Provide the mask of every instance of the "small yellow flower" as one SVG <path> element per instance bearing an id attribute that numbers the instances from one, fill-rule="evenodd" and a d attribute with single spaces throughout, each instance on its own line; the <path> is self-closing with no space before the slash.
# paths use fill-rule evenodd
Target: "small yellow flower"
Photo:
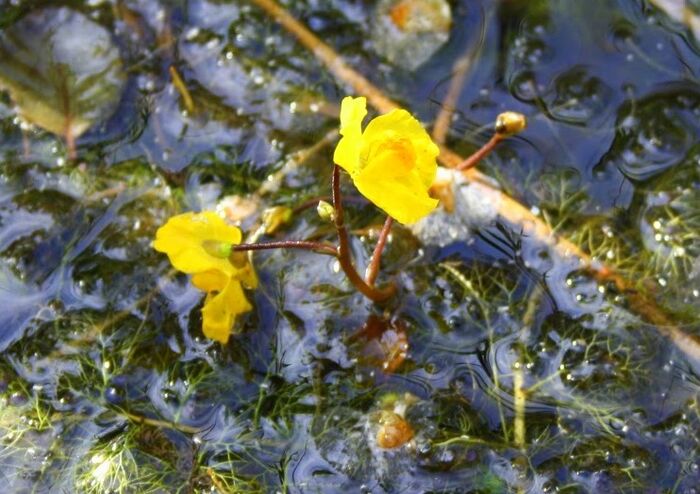
<path id="1" fill-rule="evenodd" d="M 212 210 L 199 213 L 190 212 L 171 217 L 166 224 L 158 229 L 153 246 L 156 250 L 167 254 L 173 266 L 184 273 L 195 273 L 216 270 L 231 276 L 235 269 L 227 258 L 231 245 L 240 243 L 242 235 L 238 228 L 229 225 Z"/>
<path id="2" fill-rule="evenodd" d="M 358 190 L 368 199 L 398 221 L 405 224 L 414 223 L 431 212 L 438 205 L 438 200 L 431 198 L 427 192 L 435 178 L 437 170 L 436 158 L 439 151 L 419 122 L 405 110 L 395 110 L 373 119 L 362 132 L 361 123 L 367 113 L 365 97 L 347 97 L 342 100 L 340 119 L 340 133 L 342 137 L 335 150 L 334 161 L 349 173 Z"/>
<path id="3" fill-rule="evenodd" d="M 214 212 L 193 213 L 189 212 L 170 218 L 166 224 L 158 229 L 153 246 L 156 250 L 167 254 L 174 267 L 183 272 L 192 274 L 192 285 L 208 293 L 202 309 L 203 323 L 203 331 L 206 337 L 223 343 L 227 342 L 237 316 L 252 309 L 243 291 L 243 286 L 254 289 L 257 285 L 257 278 L 252 267 L 243 254 L 240 258 L 235 255 L 231 256 L 232 245 L 240 243 L 242 234 L 239 229 L 229 225 Z"/>

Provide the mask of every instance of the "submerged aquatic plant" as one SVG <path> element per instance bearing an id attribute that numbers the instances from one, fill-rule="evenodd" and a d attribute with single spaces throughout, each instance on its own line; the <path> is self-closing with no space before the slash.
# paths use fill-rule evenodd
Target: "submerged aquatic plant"
<path id="1" fill-rule="evenodd" d="M 214 212 L 186 213 L 173 217 L 157 231 L 154 249 L 167 254 L 176 269 L 192 275 L 192 283 L 207 294 L 202 310 L 204 335 L 226 344 L 237 316 L 252 309 L 243 292 L 243 287 L 254 288 L 258 285 L 253 269 L 247 259 L 240 258 L 241 252 L 268 249 L 305 249 L 336 257 L 349 280 L 359 292 L 375 302 L 384 302 L 396 292 L 393 282 L 382 288 L 375 287 L 382 254 L 395 219 L 404 224 L 413 223 L 429 215 L 440 202 L 428 195 L 437 173 L 436 159 L 440 150 L 416 119 L 405 110 L 397 109 L 373 119 L 362 132 L 361 124 L 367 114 L 366 98 L 345 97 L 342 102 L 340 116 L 340 139 L 333 157 L 332 191 L 333 205 L 320 200 L 317 210 L 321 217 L 334 223 L 338 239 L 338 246 L 322 242 L 294 240 L 240 244 L 242 235 L 239 229 L 229 225 Z M 364 278 L 358 274 L 351 257 L 340 191 L 340 167 L 348 172 L 355 185 L 364 196 L 388 214 Z M 481 157 L 494 148 L 492 142 L 487 149 L 479 149 L 476 154 Z"/>

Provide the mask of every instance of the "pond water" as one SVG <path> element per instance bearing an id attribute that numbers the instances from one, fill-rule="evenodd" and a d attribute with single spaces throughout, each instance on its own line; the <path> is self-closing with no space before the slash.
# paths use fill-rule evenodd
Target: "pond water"
<path id="1" fill-rule="evenodd" d="M 465 157 L 488 140 L 496 114 L 509 109 L 527 115 L 528 129 L 502 143 L 479 167 L 504 191 L 580 249 L 630 279 L 629 291 L 599 281 L 572 258 L 556 255 L 515 225 L 496 219 L 425 246 L 404 227 L 396 226 L 384 259 L 382 280 L 396 279 L 401 290 L 390 304 L 378 307 L 353 290 L 332 259 L 301 251 L 270 251 L 253 257 L 261 286 L 249 294 L 254 306 L 225 346 L 205 339 L 201 331 L 202 294 L 150 246 L 157 228 L 175 214 L 255 201 L 249 229 L 262 209 L 278 205 L 295 208 L 329 195 L 333 145 L 320 145 L 337 126 L 339 100 L 354 92 L 253 1 L 183 0 L 0 1 L 0 174 L 0 472 L 5 492 L 144 492 L 434 493 L 567 492 L 694 493 L 700 491 L 700 353 L 700 44 L 690 28 L 647 0 L 450 0 L 450 17 L 418 28 L 415 38 L 396 41 L 380 14 L 393 3 L 356 0 L 286 0 L 283 5 L 357 70 L 431 129 L 441 112 L 458 60 L 468 61 L 445 143 Z M 348 184 L 344 184 L 356 263 L 366 265 L 383 217 Z M 293 221 L 268 238 L 332 238 L 332 229 L 310 209 L 298 208 Z M 375 438 L 383 415 L 399 410 L 416 435 L 404 446 L 382 449 Z M 398 340 L 405 355 L 389 362 L 382 352 Z M 280 170 L 279 188 L 261 189 Z"/>

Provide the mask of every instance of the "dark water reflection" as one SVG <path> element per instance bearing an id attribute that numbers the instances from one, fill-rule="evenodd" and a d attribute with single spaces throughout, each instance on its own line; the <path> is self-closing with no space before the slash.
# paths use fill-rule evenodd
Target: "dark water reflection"
<path id="1" fill-rule="evenodd" d="M 57 136 L 20 124 L 7 93 L 0 92 L 0 366 L 0 473 L 12 492 L 662 492 L 695 493 L 700 482 L 698 365 L 629 307 L 624 295 L 596 281 L 573 259 L 554 258 L 534 240 L 495 223 L 441 248 L 419 245 L 406 230 L 396 231 L 385 261 L 386 271 L 397 275 L 402 289 L 400 300 L 381 310 L 351 292 L 331 261 L 310 254 L 281 252 L 255 255 L 261 284 L 241 333 L 224 347 L 205 341 L 200 330 L 201 294 L 150 248 L 153 233 L 170 216 L 184 210 L 212 209 L 224 195 L 251 193 L 294 152 L 310 146 L 336 125 L 336 105 L 346 90 L 258 9 L 246 2 L 141 0 L 69 3 L 112 33 L 129 75 L 117 113 L 79 138 L 74 162 Z M 700 94 L 697 87 L 698 39 L 645 1 L 451 1 L 453 26 L 448 42 L 414 72 L 382 57 L 373 48 L 372 2 L 299 0 L 287 6 L 362 73 L 430 125 L 439 113 L 456 60 L 468 51 L 473 54 L 447 142 L 464 155 L 486 140 L 495 114 L 506 109 L 526 113 L 531 125 L 481 165 L 508 192 L 597 259 L 610 263 L 646 287 L 687 334 L 699 335 L 700 271 Z M 409 345 L 405 359 L 393 374 L 365 356 L 356 336 L 371 315 L 399 320 Z M 288 177 L 284 186 L 263 205 L 295 205 L 327 193 L 330 152 L 326 149 Z M 377 418 L 384 403 L 398 397 L 416 434 L 410 447 L 382 451 L 376 444 Z M 297 239 L 326 234 L 328 227 L 310 213 L 301 215 L 283 234 Z M 38 7 L 35 2 L 0 0 L 0 29 Z M 375 211 L 355 200 L 348 213 L 355 229 L 382 221 Z M 190 92 L 195 111 L 187 108 L 169 70 L 174 66 Z M 371 242 L 364 238 L 354 244 L 358 264 L 367 263 Z"/>

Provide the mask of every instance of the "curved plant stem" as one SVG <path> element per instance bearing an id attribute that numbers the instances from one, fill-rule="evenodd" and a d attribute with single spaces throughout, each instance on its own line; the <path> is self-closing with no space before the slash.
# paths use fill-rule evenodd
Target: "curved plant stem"
<path id="1" fill-rule="evenodd" d="M 505 138 L 501 134 L 495 133 L 490 140 L 474 153 L 459 164 L 455 169 L 462 171 L 468 170 L 474 167 L 483 159 L 494 150 L 498 143 Z"/>
<path id="2" fill-rule="evenodd" d="M 233 245 L 232 250 L 240 252 L 245 251 L 265 250 L 276 249 L 297 249 L 310 250 L 319 253 L 334 256 L 338 255 L 336 248 L 333 246 L 325 243 L 309 241 L 304 241 L 289 240 L 285 241 L 265 242 Z"/>
<path id="3" fill-rule="evenodd" d="M 349 243 L 347 231 L 344 222 L 344 215 L 342 204 L 340 189 L 340 169 L 338 165 L 334 165 L 332 180 L 332 194 L 333 204 L 335 211 L 335 216 L 334 220 L 339 239 L 338 258 L 341 267 L 350 281 L 363 295 L 376 302 L 381 302 L 387 299 L 393 295 L 396 289 L 395 285 L 391 285 L 385 289 L 381 290 L 367 284 L 357 272 L 352 263 L 349 247 Z"/>
<path id="4" fill-rule="evenodd" d="M 370 286 L 374 286 L 376 279 L 378 275 L 381 262 L 381 256 L 384 249 L 393 224 L 393 219 L 391 216 L 387 216 L 386 220 L 382 228 L 369 265 L 366 272 L 365 281 Z"/>

